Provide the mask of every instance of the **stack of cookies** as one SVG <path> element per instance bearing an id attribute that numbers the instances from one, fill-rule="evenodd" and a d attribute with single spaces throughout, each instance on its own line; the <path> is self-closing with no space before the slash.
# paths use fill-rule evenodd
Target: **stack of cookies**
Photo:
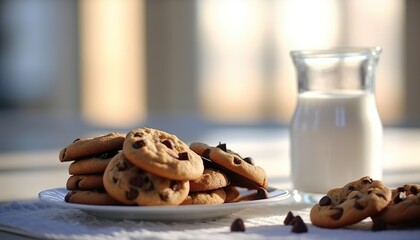
<path id="1" fill-rule="evenodd" d="M 310 219 L 313 224 L 319 227 L 328 228 L 342 228 L 359 222 L 369 217 L 373 219 L 372 230 L 383 230 L 389 225 L 396 225 L 416 222 L 420 224 L 420 185 L 412 184 L 407 184 L 401 187 L 394 189 L 390 189 L 382 182 L 378 180 L 374 180 L 367 176 L 358 180 L 351 182 L 340 188 L 336 188 L 329 190 L 325 196 L 320 199 L 319 203 L 313 206 L 310 212 Z"/>
<path id="2" fill-rule="evenodd" d="M 79 139 L 60 151 L 60 161 L 74 161 L 69 168 L 70 177 L 67 183 L 68 193 L 64 201 L 73 203 L 96 204 L 114 204 L 148 206 L 159 205 L 208 204 L 222 204 L 226 202 L 267 198 L 268 194 L 266 190 L 267 182 L 264 170 L 254 165 L 250 158 L 243 159 L 238 154 L 226 149 L 225 145 L 220 144 L 216 147 L 210 147 L 202 143 L 194 143 L 189 146 L 175 136 L 160 130 L 148 128 L 142 128 L 130 131 L 127 135 L 113 133 L 93 138 Z M 254 193 L 247 196 L 240 196 L 237 187 L 245 187 L 251 189 L 259 189 Z M 101 196 L 101 200 L 96 199 Z"/>
<path id="3" fill-rule="evenodd" d="M 93 138 L 77 139 L 65 148 L 60 151 L 59 160 L 63 162 L 73 161 L 69 166 L 69 172 L 70 176 L 67 181 L 66 187 L 69 191 L 65 200 L 68 202 L 74 202 L 86 204 L 116 204 L 117 202 L 105 192 L 103 181 L 103 174 L 108 164 L 111 160 L 122 148 L 123 143 L 125 139 L 125 135 L 117 133 L 111 133 L 106 135 Z"/>

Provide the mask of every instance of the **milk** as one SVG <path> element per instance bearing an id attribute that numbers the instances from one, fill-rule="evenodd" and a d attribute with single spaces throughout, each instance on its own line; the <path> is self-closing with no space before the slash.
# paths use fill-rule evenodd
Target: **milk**
<path id="1" fill-rule="evenodd" d="M 297 106 L 290 127 L 291 153 L 291 171 L 294 188 L 303 192 L 318 193 L 326 193 L 330 188 L 340 187 L 349 182 L 364 176 L 370 176 L 375 179 L 380 179 L 382 175 L 381 160 L 382 126 L 377 110 L 374 95 L 365 91 L 336 91 L 331 93 L 315 92 L 307 92 L 299 94 Z"/>

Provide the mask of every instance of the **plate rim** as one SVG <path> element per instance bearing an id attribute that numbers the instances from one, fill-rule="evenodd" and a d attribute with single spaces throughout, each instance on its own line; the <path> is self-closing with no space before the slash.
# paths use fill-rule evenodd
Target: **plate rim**
<path id="1" fill-rule="evenodd" d="M 64 192 L 70 191 L 63 187 L 61 188 L 54 188 L 46 189 L 38 193 L 38 197 L 40 201 L 53 205 L 67 208 L 78 209 L 89 214 L 103 217 L 109 214 L 119 213 L 124 214 L 129 213 L 131 217 L 124 218 L 117 215 L 111 216 L 108 218 L 117 219 L 154 220 L 162 221 L 173 220 L 178 220 L 177 216 L 166 217 L 163 219 L 158 217 L 164 213 L 179 215 L 184 215 L 180 219 L 188 220 L 201 219 L 206 219 L 206 217 L 197 217 L 192 215 L 190 218 L 186 217 L 185 213 L 203 214 L 207 213 L 213 216 L 225 216 L 241 210 L 248 207 L 255 207 L 266 204 L 267 205 L 271 205 L 277 203 L 290 197 L 290 192 L 285 189 L 270 187 L 268 187 L 269 195 L 274 195 L 267 199 L 229 203 L 225 203 L 220 205 L 189 205 L 167 206 L 131 206 L 109 205 L 94 205 L 86 204 L 68 203 L 64 201 Z M 145 216 L 145 214 L 150 214 L 153 216 Z M 138 214 L 138 218 L 134 215 L 132 214 Z M 55 195 L 56 199 L 51 198 Z M 153 213 L 158 214 L 154 217 Z"/>

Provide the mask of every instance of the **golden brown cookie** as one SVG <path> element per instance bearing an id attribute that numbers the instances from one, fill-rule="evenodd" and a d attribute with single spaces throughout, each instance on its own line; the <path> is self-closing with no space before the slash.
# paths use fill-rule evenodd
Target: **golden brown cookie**
<path id="1" fill-rule="evenodd" d="M 82 204 L 97 205 L 119 205 L 119 203 L 113 198 L 109 195 L 108 195 L 104 189 L 100 189 L 96 190 L 75 190 L 69 191 L 65 197 L 65 202 L 72 203 Z"/>
<path id="2" fill-rule="evenodd" d="M 373 218 L 374 222 L 380 221 L 386 224 L 392 225 L 409 223 L 415 221 L 420 222 L 420 185 L 416 184 L 406 184 L 398 188 L 392 190 L 392 200 L 386 208 L 378 215 Z"/>
<path id="3" fill-rule="evenodd" d="M 103 179 L 105 189 L 110 195 L 121 203 L 127 205 L 139 205 L 143 206 L 162 205 L 178 205 L 184 201 L 189 192 L 189 181 L 187 180 L 182 181 L 169 179 L 158 176 L 139 168 L 134 165 L 124 156 L 123 152 L 121 152 L 115 156 L 108 165 L 104 173 Z"/>
<path id="4" fill-rule="evenodd" d="M 199 178 L 194 180 L 190 180 L 190 192 L 194 192 L 212 190 L 225 187 L 229 184 L 229 180 L 227 176 L 222 172 L 218 170 L 211 168 L 206 168 L 203 173 Z"/>
<path id="5" fill-rule="evenodd" d="M 196 205 L 200 204 L 205 205 L 217 205 L 222 204 L 224 203 L 226 198 L 226 194 L 224 190 L 221 188 L 202 192 L 198 192 L 190 193 L 187 197 L 182 203 L 182 205 Z"/>
<path id="6" fill-rule="evenodd" d="M 113 132 L 106 135 L 90 138 L 76 139 L 69 145 L 60 151 L 59 158 L 60 162 L 70 161 L 97 155 L 110 152 L 114 152 L 122 149 L 122 145 L 125 139 L 125 135 Z"/>
<path id="7" fill-rule="evenodd" d="M 226 148 L 226 144 L 220 144 L 216 147 L 212 147 L 204 143 L 199 142 L 195 142 L 190 144 L 190 148 L 199 155 L 205 158 L 210 160 L 218 166 L 223 168 L 231 180 L 231 183 L 236 186 L 254 189 L 261 187 L 267 188 L 268 184 L 266 174 L 263 168 L 256 166 L 251 158 L 243 158 L 238 154 Z"/>
<path id="8" fill-rule="evenodd" d="M 159 130 L 148 128 L 142 128 L 129 132 L 127 135 L 123 147 L 124 153 L 129 161 L 138 167 L 156 175 L 170 179 L 179 180 L 193 180 L 198 178 L 202 175 L 204 168 L 202 160 L 197 154 L 190 150 L 188 146 L 174 135 Z"/>
<path id="9" fill-rule="evenodd" d="M 95 189 L 102 188 L 104 187 L 103 182 L 103 178 L 102 174 L 87 174 L 85 175 L 71 175 L 68 179 L 66 184 L 66 188 L 69 190 L 91 190 Z"/>
<path id="10" fill-rule="evenodd" d="M 115 151 L 113 152 L 112 152 L 101 154 L 97 156 L 90 157 L 82 159 L 72 162 L 69 166 L 69 174 L 73 175 L 88 174 L 96 174 L 103 173 L 110 160 L 119 152 Z"/>
<path id="11" fill-rule="evenodd" d="M 357 223 L 368 217 L 374 216 L 387 206 L 391 199 L 391 190 L 386 187 L 381 181 L 373 180 L 369 177 L 364 177 L 356 181 L 347 184 L 342 188 L 336 188 L 328 191 L 327 195 L 322 198 L 319 203 L 313 206 L 310 212 L 310 219 L 313 225 L 325 228 L 338 228 L 343 227 Z"/>

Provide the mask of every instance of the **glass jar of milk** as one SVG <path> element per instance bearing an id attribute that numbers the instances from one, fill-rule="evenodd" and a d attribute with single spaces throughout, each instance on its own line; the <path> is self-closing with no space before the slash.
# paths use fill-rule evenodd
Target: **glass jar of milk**
<path id="1" fill-rule="evenodd" d="M 290 127 L 291 161 L 291 173 L 294 189 L 302 192 L 315 193 L 326 193 L 329 189 L 342 186 L 351 181 L 356 180 L 364 176 L 369 176 L 375 179 L 381 179 L 382 175 L 381 159 L 382 127 L 381 121 L 377 110 L 375 96 L 375 70 L 378 62 L 381 49 L 377 48 L 343 48 L 326 50 L 306 51 L 292 51 L 291 56 L 297 73 L 298 93 L 298 101 Z"/>

